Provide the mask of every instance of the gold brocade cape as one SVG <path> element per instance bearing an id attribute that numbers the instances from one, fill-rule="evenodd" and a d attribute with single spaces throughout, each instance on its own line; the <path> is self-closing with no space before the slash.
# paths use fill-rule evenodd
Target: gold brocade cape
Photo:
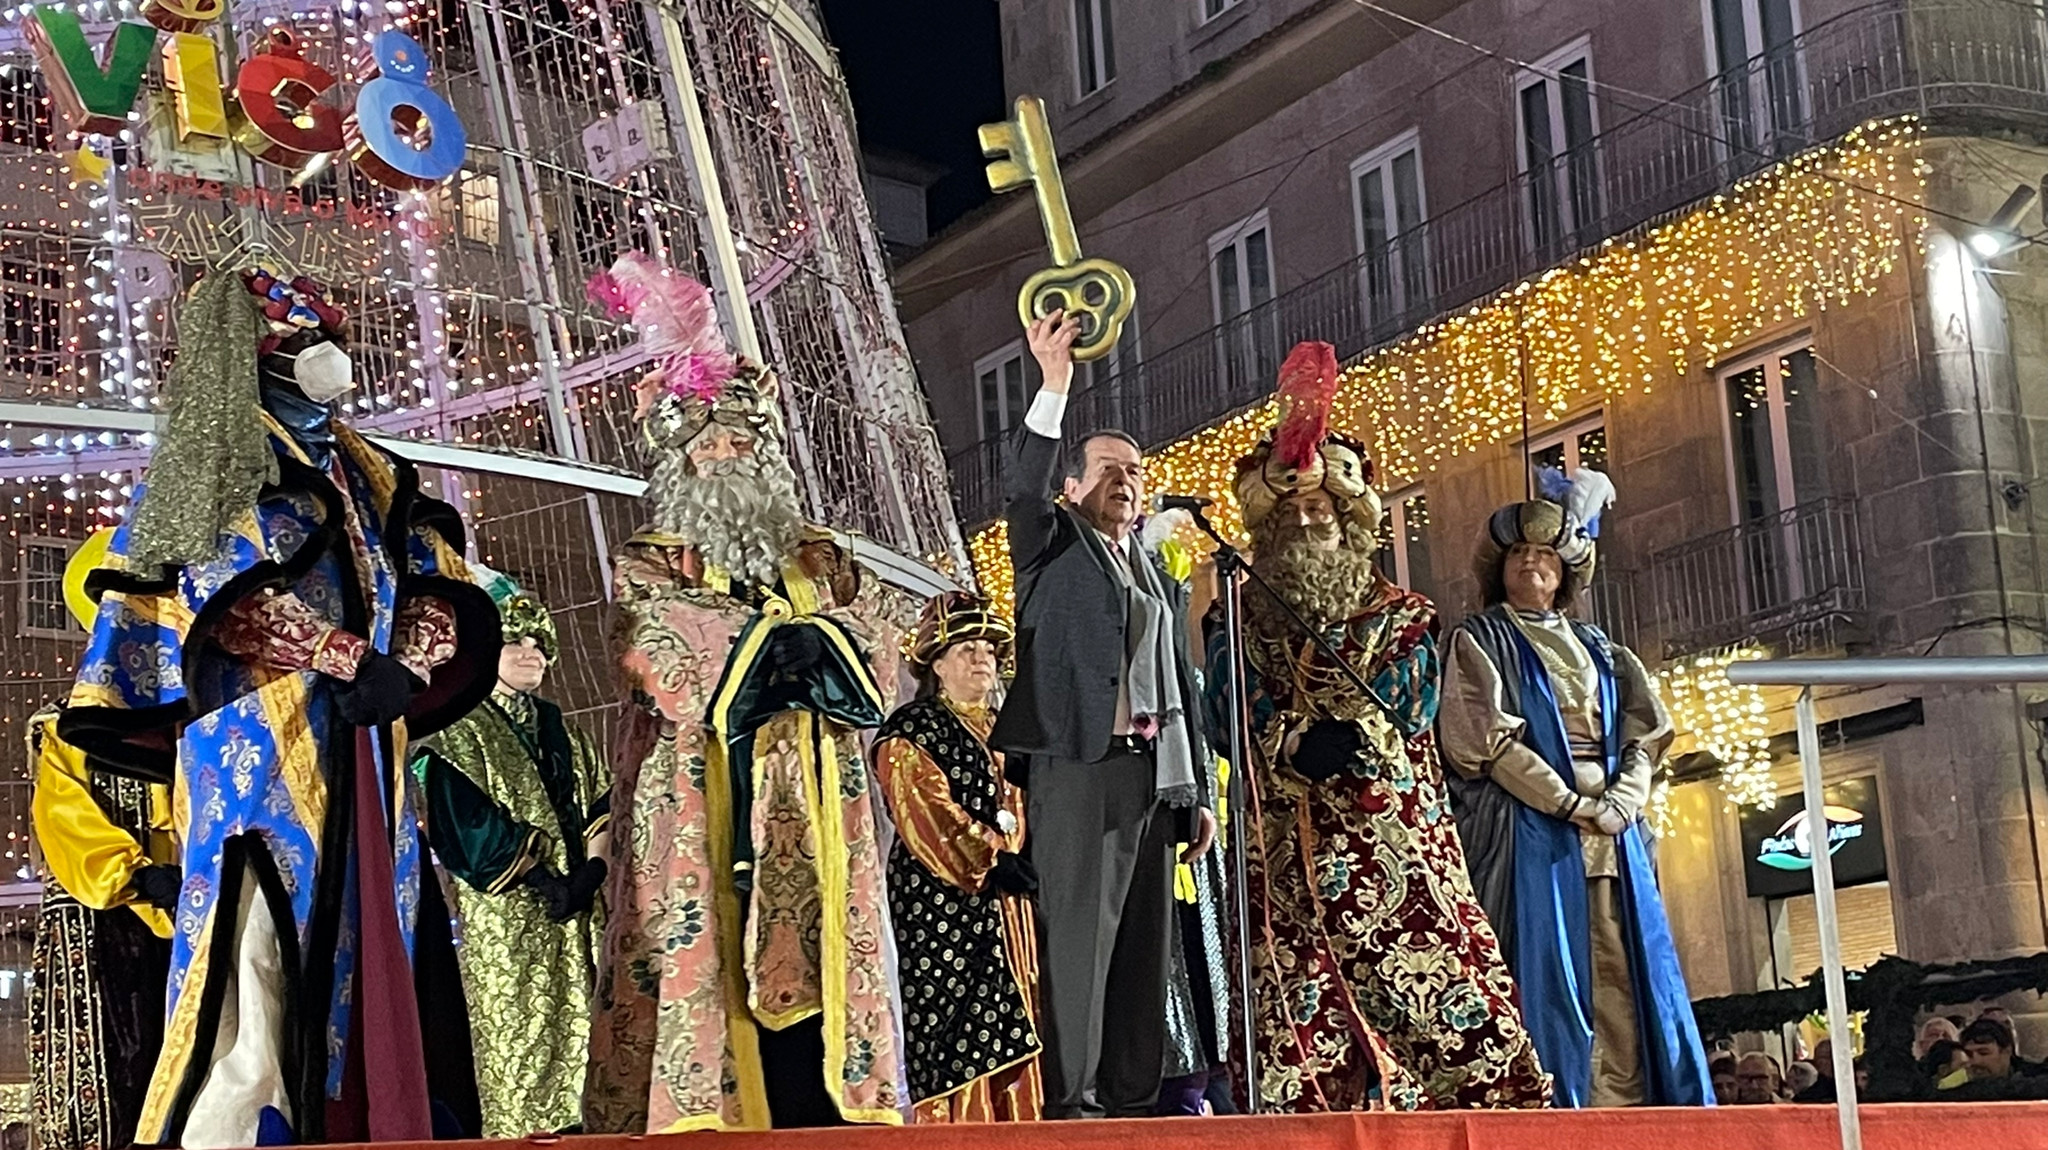
<path id="1" fill-rule="evenodd" d="M 458 948 L 485 1138 L 511 1138 L 580 1124 L 596 946 L 602 935 L 602 906 L 560 924 L 550 920 L 542 897 L 522 881 L 535 865 L 564 876 L 586 858 L 586 845 L 608 825 L 610 774 L 587 735 L 565 722 L 558 707 L 544 700 L 494 697 L 425 743 L 411 761 L 427 795 L 429 838 L 450 875 L 463 939 Z"/>

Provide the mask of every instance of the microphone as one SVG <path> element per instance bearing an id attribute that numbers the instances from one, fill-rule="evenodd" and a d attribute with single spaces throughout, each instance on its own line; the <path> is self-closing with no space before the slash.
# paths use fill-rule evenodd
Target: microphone
<path id="1" fill-rule="evenodd" d="M 1162 494 L 1153 496 L 1150 502 L 1152 513 L 1157 514 L 1177 510 L 1192 512 L 1199 512 L 1212 505 L 1215 501 L 1209 497 L 1179 494 Z"/>

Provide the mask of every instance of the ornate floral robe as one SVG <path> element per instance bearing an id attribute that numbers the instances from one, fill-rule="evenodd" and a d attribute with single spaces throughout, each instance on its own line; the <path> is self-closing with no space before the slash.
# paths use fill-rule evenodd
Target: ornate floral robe
<path id="1" fill-rule="evenodd" d="M 352 1041 L 364 1078 L 334 1112 L 340 1135 L 431 1131 L 419 1004 L 414 998 L 414 943 L 423 899 L 414 789 L 402 758 L 405 733 L 428 734 L 470 709 L 490 688 L 502 638 L 495 608 L 461 563 L 462 529 L 451 508 L 419 495 L 414 469 L 337 425 L 332 453 L 321 467 L 278 422 L 268 421 L 281 478 L 221 536 L 217 556 L 153 579 L 102 569 L 88 582 L 103 589 L 98 616 L 59 732 L 112 771 L 173 786 L 185 884 L 175 918 L 164 1043 L 135 1137 L 145 1144 L 228 1144 L 253 1136 L 261 1107 L 279 1104 L 300 1139 L 320 1141 L 347 1083 Z M 368 649 L 391 652 L 428 680 L 405 721 L 379 730 L 350 728 L 335 711 L 337 659 Z M 262 998 L 262 1024 L 244 1020 L 223 1052 L 227 1019 L 249 1014 L 253 996 Z M 246 1059 L 232 1076 L 210 1073 L 221 1057 Z M 111 547 L 126 553 L 125 525 Z"/>
<path id="2" fill-rule="evenodd" d="M 865 642 L 880 658 L 872 669 L 848 641 L 859 625 L 856 613 L 830 606 L 830 588 L 791 567 L 782 582 L 791 595 L 737 597 L 693 572 L 694 558 L 665 536 L 640 536 L 615 563 L 615 640 L 631 695 L 615 763 L 605 964 L 599 976 L 585 1126 L 593 1133 L 769 1128 L 770 1122 L 758 1034 L 822 1014 L 825 1088 L 849 1122 L 900 1123 L 907 1100 L 891 987 L 883 865 L 857 724 L 877 725 L 896 672 L 887 642 Z M 749 731 L 746 710 L 760 654 L 775 626 L 819 625 L 836 671 L 806 684 L 810 706 L 782 710 Z"/>
<path id="3" fill-rule="evenodd" d="M 603 915 L 597 908 L 562 923 L 550 921 L 542 897 L 519 881 L 536 862 L 564 875 L 586 859 L 586 845 L 609 826 L 610 776 L 587 735 L 565 722 L 559 708 L 544 699 L 495 695 L 420 748 L 412 764 L 425 789 L 430 840 L 441 863 L 455 878 L 455 909 L 464 929 L 459 954 L 485 1138 L 515 1138 L 579 1125 L 588 1064 L 591 993 Z"/>
<path id="4" fill-rule="evenodd" d="M 1360 1109 L 1367 1103 L 1368 1065 L 1376 1066 L 1386 1104 L 1396 1109 L 1545 1105 L 1551 1091 L 1515 1004 L 1515 987 L 1467 877 L 1464 856 L 1446 800 L 1431 731 L 1436 709 L 1435 609 L 1426 599 L 1382 582 L 1372 603 L 1329 637 L 1347 660 L 1401 716 L 1401 730 L 1358 693 L 1306 636 L 1252 634 L 1247 642 L 1262 714 L 1255 749 L 1255 820 L 1249 862 L 1261 1096 L 1270 1108 L 1297 1111 Z M 1360 727 L 1364 746 L 1350 773 L 1314 783 L 1286 766 L 1286 738 L 1321 718 L 1347 719 Z M 1223 682 L 1219 663 L 1210 681 Z"/>
<path id="5" fill-rule="evenodd" d="M 163 910 L 136 899 L 130 882 L 141 867 L 173 858 L 167 830 L 169 796 L 162 787 L 102 774 L 88 774 L 84 756 L 55 735 L 55 708 L 31 719 L 30 759 L 35 775 L 32 810 L 38 868 L 43 890 L 28 991 L 30 1091 L 36 1143 L 51 1150 L 118 1150 L 132 1142 L 151 1069 L 162 1041 L 164 980 L 169 960 L 170 920 Z"/>

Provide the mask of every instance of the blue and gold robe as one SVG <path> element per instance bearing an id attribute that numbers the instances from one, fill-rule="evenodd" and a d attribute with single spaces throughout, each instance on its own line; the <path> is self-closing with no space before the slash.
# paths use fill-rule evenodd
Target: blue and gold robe
<path id="1" fill-rule="evenodd" d="M 165 1040 L 135 1137 L 140 1144 L 178 1145 L 209 1071 L 235 961 L 243 883 L 251 878 L 275 925 L 284 985 L 279 1074 L 299 1139 L 321 1141 L 330 1099 L 340 1098 L 351 1051 L 350 1021 L 360 1020 L 356 1057 L 370 1093 L 384 1080 L 378 1057 L 411 1010 L 412 1050 L 420 1045 L 410 972 L 421 904 L 423 852 L 415 816 L 416 788 L 403 765 L 404 740 L 440 729 L 482 700 L 494 680 L 501 631 L 490 597 L 467 581 L 461 525 L 450 507 L 421 495 L 413 468 L 338 425 L 325 468 L 280 424 L 266 417 L 280 476 L 221 536 L 214 558 L 150 577 L 103 568 L 89 582 L 101 605 L 60 730 L 104 769 L 172 786 L 186 882 L 175 914 Z M 229 655 L 211 638 L 237 602 L 268 590 L 289 591 L 330 624 L 390 652 L 400 611 L 415 596 L 437 600 L 454 616 L 455 654 L 437 666 L 404 720 L 382 730 L 356 730 L 335 713 L 338 682 L 312 671 L 282 672 Z M 411 1096 L 425 1094 L 420 1056 L 400 1054 L 395 1072 Z M 368 1136 L 377 1137 L 378 1103 L 372 1101 Z M 126 553 L 125 525 L 113 541 L 114 554 Z"/>

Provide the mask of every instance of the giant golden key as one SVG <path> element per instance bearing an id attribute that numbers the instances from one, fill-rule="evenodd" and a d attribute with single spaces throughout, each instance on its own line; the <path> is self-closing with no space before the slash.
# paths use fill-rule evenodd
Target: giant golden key
<path id="1" fill-rule="evenodd" d="M 1083 257 L 1060 174 L 1042 99 L 1022 95 L 1016 100 L 1012 120 L 979 127 L 980 149 L 993 160 L 985 168 L 991 188 L 999 193 L 1032 186 L 1054 265 L 1032 274 L 1021 287 L 1018 299 L 1020 321 L 1026 326 L 1058 309 L 1077 319 L 1080 326 L 1072 351 L 1077 362 L 1102 358 L 1115 347 L 1136 300 L 1135 282 L 1127 269 L 1111 260 Z"/>

